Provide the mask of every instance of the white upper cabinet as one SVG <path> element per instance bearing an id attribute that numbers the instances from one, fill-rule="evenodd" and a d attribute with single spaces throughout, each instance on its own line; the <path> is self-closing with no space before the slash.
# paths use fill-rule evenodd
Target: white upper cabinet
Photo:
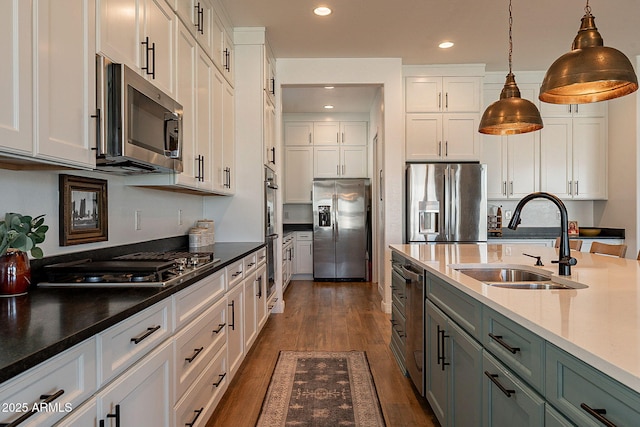
<path id="1" fill-rule="evenodd" d="M 439 112 L 477 112 L 480 108 L 480 96 L 481 78 L 470 76 L 426 77 L 405 77 L 405 91 L 406 113 Z"/>
<path id="2" fill-rule="evenodd" d="M 164 0 L 97 0 L 99 7 L 100 31 L 97 42 L 98 52 L 103 54 L 115 62 L 124 63 L 151 81 L 159 88 L 171 96 L 175 96 L 175 80 L 173 75 L 174 49 L 174 42 L 177 29 L 177 17 Z"/>
<path id="3" fill-rule="evenodd" d="M 540 109 L 542 117 L 603 117 L 607 114 L 608 106 L 608 102 L 600 102 L 584 104 L 552 104 L 544 102 L 540 102 Z"/>
<path id="4" fill-rule="evenodd" d="M 284 123 L 284 144 L 288 146 L 295 145 L 313 145 L 314 126 L 314 122 L 302 121 L 301 122 L 295 121 Z"/>
<path id="5" fill-rule="evenodd" d="M 212 5 L 209 0 L 172 0 L 173 7 L 177 14 L 191 34 L 195 37 L 198 43 L 208 55 L 212 56 L 215 14 Z"/>
<path id="6" fill-rule="evenodd" d="M 27 155 L 31 155 L 33 147 L 33 97 L 32 74 L 33 65 L 32 60 L 32 39 L 31 2 L 18 1 L 4 2 L 3 12 L 0 16 L 0 54 L 2 58 L 0 62 L 0 73 L 3 77 L 0 81 L 0 134 L 0 147 L 3 152 Z"/>
<path id="7" fill-rule="evenodd" d="M 480 106 L 482 77 L 476 76 L 455 76 L 410 75 L 405 77 L 405 157 L 407 161 L 477 161 L 480 154 L 478 128 L 480 117 Z M 427 71 L 416 70 L 416 74 Z"/>
<path id="8" fill-rule="evenodd" d="M 340 122 L 330 121 L 325 121 L 321 122 L 313 122 L 313 145 L 336 145 L 340 143 Z"/>
<path id="9" fill-rule="evenodd" d="M 0 50 L 4 54 L 0 69 L 4 77 L 0 86 L 3 101 L 0 106 L 0 150 L 12 156 L 26 157 L 53 164 L 91 169 L 95 167 L 96 121 L 95 96 L 95 15 L 94 2 L 87 0 L 62 0 L 58 2 L 49 1 L 29 2 L 7 2 L 1 18 L 3 33 Z M 39 122 L 34 123 L 35 116 Z"/>

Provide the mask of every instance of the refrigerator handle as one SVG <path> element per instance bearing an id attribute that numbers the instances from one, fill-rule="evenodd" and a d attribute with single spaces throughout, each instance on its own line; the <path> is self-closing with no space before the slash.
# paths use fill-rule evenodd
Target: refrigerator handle
<path id="1" fill-rule="evenodd" d="M 339 239 L 339 229 L 338 218 L 339 214 L 338 207 L 338 195 L 334 193 L 333 199 L 333 203 L 334 223 L 334 241 L 338 241 Z"/>

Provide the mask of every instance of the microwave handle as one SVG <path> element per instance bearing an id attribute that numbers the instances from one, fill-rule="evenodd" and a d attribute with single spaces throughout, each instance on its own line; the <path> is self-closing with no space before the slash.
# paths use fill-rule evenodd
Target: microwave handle
<path id="1" fill-rule="evenodd" d="M 105 58 L 97 54 L 96 59 L 96 114 L 90 117 L 96 118 L 96 145 L 97 155 L 103 155 L 107 152 L 106 143 L 106 94 L 105 92 L 106 88 L 106 68 Z"/>
<path id="2" fill-rule="evenodd" d="M 180 116 L 176 113 L 167 113 L 165 116 L 165 124 L 164 152 L 166 157 L 179 159 L 181 156 L 180 150 L 181 146 L 180 142 L 182 129 L 181 130 Z M 173 132 L 177 133 L 178 141 L 174 148 L 171 143 L 172 140 L 170 135 Z"/>

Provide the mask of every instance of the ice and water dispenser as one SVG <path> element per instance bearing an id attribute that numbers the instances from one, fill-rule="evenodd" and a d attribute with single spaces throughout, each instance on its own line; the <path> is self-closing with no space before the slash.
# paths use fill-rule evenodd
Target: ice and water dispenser
<path id="1" fill-rule="evenodd" d="M 318 226 L 321 227 L 331 227 L 331 207 L 329 206 L 318 206 Z"/>

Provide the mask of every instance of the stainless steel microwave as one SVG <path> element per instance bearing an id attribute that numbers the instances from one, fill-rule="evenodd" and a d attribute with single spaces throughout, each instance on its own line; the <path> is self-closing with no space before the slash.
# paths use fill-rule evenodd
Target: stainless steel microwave
<path id="1" fill-rule="evenodd" d="M 147 80 L 125 65 L 112 62 L 103 57 L 97 57 L 97 90 L 99 130 L 96 167 L 101 170 L 118 174 L 163 173 L 182 172 L 182 106 Z"/>

